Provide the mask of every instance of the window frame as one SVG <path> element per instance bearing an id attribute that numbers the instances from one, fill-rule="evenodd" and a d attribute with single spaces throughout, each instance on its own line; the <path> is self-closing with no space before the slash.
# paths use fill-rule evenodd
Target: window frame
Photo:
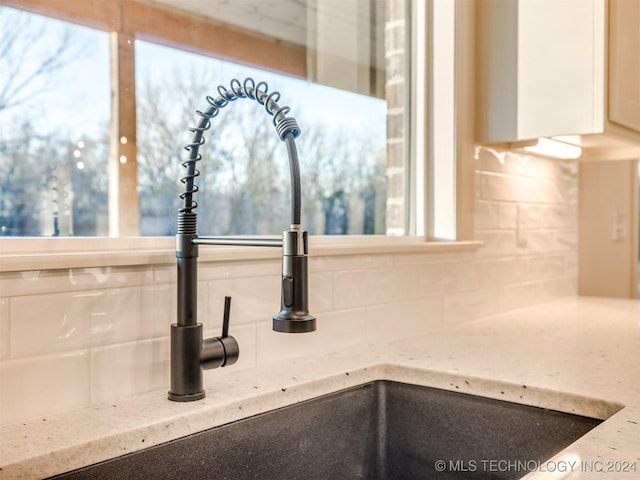
<path id="1" fill-rule="evenodd" d="M 138 205 L 136 188 L 128 188 L 136 179 L 135 162 L 121 163 L 120 156 L 135 158 L 135 142 L 120 142 L 121 137 L 135 138 L 135 95 L 134 40 L 143 40 L 196 53 L 237 60 L 303 78 L 306 74 L 306 59 L 303 47 L 243 32 L 219 23 L 158 5 L 131 0 L 109 0 L 102 2 L 30 0 L 0 0 L 0 4 L 109 32 L 111 39 L 112 81 L 118 86 L 112 104 L 112 124 L 110 134 L 109 183 L 111 210 Z M 474 52 L 474 2 L 455 0 L 455 97 L 456 179 L 456 240 L 444 241 L 433 238 L 429 231 L 428 187 L 429 183 L 429 93 L 429 61 L 420 61 L 411 53 L 411 87 L 424 90 L 421 122 L 412 113 L 410 146 L 414 172 L 417 163 L 423 167 L 420 176 L 411 180 L 409 204 L 413 212 L 422 210 L 421 219 L 409 222 L 413 234 L 402 236 L 312 236 L 310 246 L 314 255 L 339 255 L 420 252 L 462 251 L 475 249 L 482 244 L 473 240 L 474 169 L 473 156 L 474 117 L 473 84 Z M 110 237 L 28 238 L 0 238 L 0 272 L 42 269 L 161 264 L 172 263 L 174 255 L 174 237 L 137 237 L 137 225 L 126 224 L 127 215 L 109 214 Z M 244 247 L 221 247 L 214 249 L 202 249 L 201 258 L 206 261 L 275 258 L 281 254 L 276 250 Z M 427 0 L 419 19 L 412 14 L 412 32 L 432 21 L 431 1 Z M 431 43 L 428 34 L 424 37 L 425 59 L 432 58 Z M 211 41 L 211 36 L 228 35 L 233 40 L 225 43 Z M 416 223 L 424 225 L 424 232 L 415 235 Z M 412 0 L 413 9 L 423 0 Z M 112 183 L 112 176 L 126 180 Z M 189 23 L 188 32 L 178 26 Z M 422 142 L 424 147 L 416 150 L 416 142 Z M 424 85 L 419 85 L 416 79 L 424 79 Z"/>

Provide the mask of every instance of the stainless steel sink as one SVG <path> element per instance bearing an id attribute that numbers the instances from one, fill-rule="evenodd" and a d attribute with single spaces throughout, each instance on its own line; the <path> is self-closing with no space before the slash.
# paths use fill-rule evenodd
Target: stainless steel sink
<path id="1" fill-rule="evenodd" d="M 526 474 L 522 467 L 546 460 L 599 424 L 600 420 L 471 395 L 389 381 L 376 381 L 262 414 L 51 478 L 68 480 L 159 479 L 234 479 L 305 479 L 373 479 L 497 479 L 520 478 Z M 519 462 L 520 468 L 496 468 L 498 461 Z"/>

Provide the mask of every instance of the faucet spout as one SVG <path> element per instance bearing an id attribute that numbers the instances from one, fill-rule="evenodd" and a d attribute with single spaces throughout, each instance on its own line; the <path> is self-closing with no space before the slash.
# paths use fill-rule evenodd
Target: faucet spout
<path id="1" fill-rule="evenodd" d="M 268 93 L 268 85 L 264 82 L 255 83 L 253 79 L 247 77 L 242 84 L 236 79 L 232 80 L 228 89 L 221 85 L 218 89 L 219 97 L 206 97 L 209 107 L 205 110 L 196 112 L 200 117 L 198 125 L 192 128 L 193 141 L 184 148 L 190 152 L 189 159 L 182 164 L 187 173 L 181 180 L 185 187 L 180 196 L 184 205 L 179 209 L 176 240 L 178 307 L 177 322 L 171 325 L 171 388 L 168 399 L 176 401 L 186 401 L 199 400 L 205 396 L 202 378 L 202 368 L 223 367 L 235 363 L 239 355 L 239 348 L 235 339 L 228 335 L 229 300 L 225 307 L 225 319 L 222 337 L 202 338 L 202 324 L 197 322 L 197 262 L 199 245 L 222 245 L 239 244 L 244 245 L 282 247 L 281 306 L 279 313 L 273 316 L 273 329 L 278 332 L 293 333 L 313 332 L 316 328 L 316 316 L 309 314 L 308 297 L 308 234 L 300 227 L 301 207 L 301 187 L 299 165 L 295 139 L 301 133 L 295 118 L 286 116 L 291 109 L 287 106 L 279 106 L 280 93 L 276 92 Z M 220 237 L 199 237 L 197 233 L 197 203 L 192 198 L 199 189 L 194 180 L 201 174 L 195 166 L 203 159 L 198 149 L 204 142 L 204 133 L 211 127 L 211 119 L 218 115 L 219 110 L 241 98 L 248 98 L 263 106 L 268 114 L 272 116 L 277 135 L 286 145 L 289 160 L 291 183 L 291 228 L 282 234 L 282 240 Z"/>

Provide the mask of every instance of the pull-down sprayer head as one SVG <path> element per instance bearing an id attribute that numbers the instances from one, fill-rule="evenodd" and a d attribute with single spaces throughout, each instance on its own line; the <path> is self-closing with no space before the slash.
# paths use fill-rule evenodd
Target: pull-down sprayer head
<path id="1" fill-rule="evenodd" d="M 300 230 L 299 226 L 292 225 L 292 229 L 283 233 L 283 246 L 281 292 L 281 311 L 273 317 L 273 330 L 286 333 L 301 333 L 310 332 L 315 330 L 316 317 L 309 314 L 308 304 L 307 267 L 307 233 Z"/>

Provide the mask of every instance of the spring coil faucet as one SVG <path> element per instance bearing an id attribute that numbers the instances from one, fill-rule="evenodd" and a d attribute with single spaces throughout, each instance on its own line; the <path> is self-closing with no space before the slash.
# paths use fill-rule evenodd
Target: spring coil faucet
<path id="1" fill-rule="evenodd" d="M 193 134 L 192 142 L 184 147 L 190 152 L 189 159 L 182 163 L 187 172 L 181 180 L 185 189 L 180 195 L 182 206 L 178 212 L 176 243 L 177 273 L 177 323 L 171 324 L 171 388 L 167 397 L 174 401 L 192 401 L 204 398 L 203 377 L 202 370 L 230 365 L 236 362 L 239 355 L 239 347 L 236 339 L 228 334 L 231 298 L 226 296 L 222 336 L 203 339 L 203 325 L 197 321 L 197 262 L 199 245 L 237 245 L 282 247 L 281 307 L 280 312 L 273 316 L 273 329 L 278 332 L 293 333 L 313 332 L 316 328 L 316 317 L 309 313 L 307 279 L 308 233 L 301 229 L 300 220 L 301 204 L 301 191 L 299 165 L 295 140 L 300 134 L 300 129 L 294 117 L 287 117 L 291 107 L 278 105 L 280 92 L 269 93 L 266 81 L 257 83 L 251 78 L 247 78 L 241 83 L 236 79 L 231 80 L 229 89 L 221 85 L 216 88 L 219 95 L 215 98 L 207 95 L 208 108 L 196 112 L 200 119 L 197 126 L 189 129 Z M 217 116 L 222 108 L 241 98 L 257 101 L 271 117 L 278 136 L 286 145 L 289 160 L 291 183 L 291 229 L 282 233 L 282 238 L 261 238 L 205 237 L 197 235 L 197 215 L 194 210 L 199 206 L 192 198 L 199 188 L 194 181 L 201 174 L 195 165 L 203 159 L 198 149 L 205 143 L 204 133 L 211 127 L 211 119 Z"/>

